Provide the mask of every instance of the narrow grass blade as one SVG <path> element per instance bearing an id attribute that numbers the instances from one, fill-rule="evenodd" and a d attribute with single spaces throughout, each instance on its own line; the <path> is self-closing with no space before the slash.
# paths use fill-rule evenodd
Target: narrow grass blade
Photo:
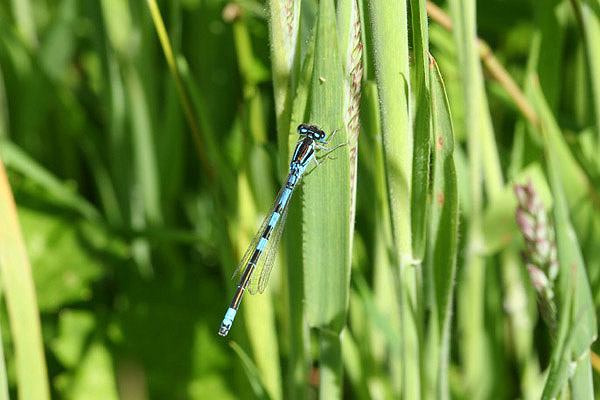
<path id="1" fill-rule="evenodd" d="M 388 185 L 390 209 L 392 213 L 392 226 L 398 266 L 411 258 L 411 245 L 410 206 L 412 159 L 413 144 L 408 110 L 409 74 L 407 26 L 407 10 L 403 2 L 398 3 L 380 0 L 371 1 L 371 11 L 376 67 L 377 83 L 381 109 L 381 117 L 386 168 L 386 180 Z"/>
<path id="2" fill-rule="evenodd" d="M 483 75 L 477 46 L 476 5 L 474 0 L 451 0 L 449 4 L 452 12 L 454 37 L 456 42 L 463 81 L 466 121 L 469 138 L 469 155 L 472 159 L 471 164 L 471 169 L 481 171 L 474 174 L 471 181 L 479 186 L 483 181 L 476 176 L 482 174 L 485 187 L 490 197 L 494 197 L 503 186 L 497 147 L 495 141 L 488 102 L 484 86 Z M 480 205 L 474 204 L 475 211 Z"/>
<path id="3" fill-rule="evenodd" d="M 140 78 L 140 72 L 131 64 L 125 67 L 125 85 L 127 89 L 132 127 L 132 147 L 134 152 L 133 163 L 134 171 L 133 175 L 134 181 L 140 183 L 133 186 L 133 194 L 131 198 L 131 224 L 136 229 L 142 229 L 149 225 L 158 225 L 162 220 L 162 211 L 160 207 L 159 183 L 151 123 L 146 94 Z M 139 267 L 140 273 L 146 277 L 152 276 L 153 270 L 150 257 L 149 244 L 143 239 L 135 240 L 132 246 L 132 253 Z"/>
<path id="4" fill-rule="evenodd" d="M 362 301 L 363 307 L 365 307 L 366 313 L 372 325 L 376 327 L 377 331 L 382 334 L 386 343 L 393 355 L 400 355 L 402 351 L 402 338 L 398 336 L 387 315 L 384 315 L 380 310 L 375 303 L 374 295 L 370 290 L 363 276 L 359 274 L 353 274 L 353 282 Z"/>
<path id="5" fill-rule="evenodd" d="M 254 395 L 258 399 L 271 399 L 268 395 L 264 384 L 260 376 L 260 372 L 258 370 L 256 366 L 251 359 L 241 347 L 235 342 L 231 342 L 230 345 L 236 353 L 241 361 L 245 371 Z"/>
<path id="6" fill-rule="evenodd" d="M 147 4 L 151 14 L 153 22 L 163 50 L 164 55 L 170 71 L 173 76 L 181 102 L 186 119 L 191 131 L 200 161 L 209 178 L 212 179 L 210 172 L 212 170 L 209 166 L 208 158 L 206 151 L 205 145 L 200 135 L 196 116 L 194 115 L 190 100 L 184 88 L 172 47 L 159 9 L 156 0 L 147 0 Z"/>
<path id="7" fill-rule="evenodd" d="M 574 7 L 579 20 L 584 36 L 586 48 L 586 56 L 588 63 L 589 78 L 593 100 L 593 111 L 595 118 L 597 148 L 600 148 L 600 74 L 597 72 L 600 71 L 600 46 L 597 44 L 600 43 L 600 2 L 597 0 L 573 0 Z"/>
<path id="8" fill-rule="evenodd" d="M 18 30 L 29 48 L 34 49 L 38 44 L 38 39 L 36 30 L 36 26 L 32 4 L 32 1 L 28 0 L 13 0 L 11 3 Z"/>
<path id="9" fill-rule="evenodd" d="M 373 234 L 371 239 L 373 292 L 372 307 L 378 309 L 394 337 L 392 341 L 387 340 L 385 330 L 374 322 L 369 324 L 371 333 L 365 350 L 376 363 L 386 363 L 389 357 L 391 366 L 389 375 L 395 396 L 399 396 L 401 392 L 402 382 L 401 374 L 402 370 L 402 359 L 401 350 L 390 352 L 388 348 L 401 345 L 398 339 L 401 330 L 399 294 L 395 286 L 396 281 L 392 262 L 393 244 L 390 220 L 390 214 L 387 188 L 385 178 L 384 150 L 382 145 L 380 113 L 378 91 L 375 82 L 366 80 L 363 85 L 363 95 L 361 107 L 361 124 L 363 131 L 361 138 L 364 144 L 359 148 L 361 162 L 367 171 L 373 187 L 367 202 L 373 205 L 373 218 L 376 222 Z M 372 311 L 365 302 L 366 316 L 373 316 Z M 353 281 L 356 277 L 359 272 L 353 272 Z"/>
<path id="10" fill-rule="evenodd" d="M 16 171 L 27 177 L 42 187 L 59 202 L 75 210 L 87 219 L 94 220 L 99 218 L 99 213 L 93 206 L 82 197 L 75 193 L 47 170 L 30 157 L 16 145 L 8 140 L 0 139 L 0 154 L 6 165 Z"/>
<path id="11" fill-rule="evenodd" d="M 340 53 L 343 67 L 344 91 L 343 109 L 344 113 L 344 123 L 349 140 L 348 144 L 350 156 L 351 211 L 349 223 L 351 232 L 354 228 L 356 201 L 357 161 L 358 154 L 359 116 L 362 77 L 363 73 L 362 56 L 361 22 L 359 17 L 360 11 L 355 0 L 340 2 L 338 6 L 338 36 L 340 40 Z M 352 252 L 353 235 L 351 235 L 349 247 Z"/>
<path id="12" fill-rule="evenodd" d="M 349 331 L 345 330 L 343 334 L 342 347 L 342 355 L 344 362 L 344 370 L 348 377 L 350 382 L 353 387 L 358 399 L 369 399 L 367 380 L 368 375 L 366 368 L 365 361 L 363 357 L 360 353 L 359 347 Z"/>
<path id="13" fill-rule="evenodd" d="M 437 323 L 432 325 L 438 328 L 439 347 L 438 351 L 437 368 L 436 399 L 446 399 L 450 398 L 448 379 L 453 288 L 456 272 L 456 266 L 458 235 L 458 200 L 457 179 L 453 156 L 454 148 L 454 137 L 449 105 L 440 71 L 434 59 L 430 56 L 431 111 L 433 136 L 434 140 L 432 185 L 433 189 L 429 232 L 431 243 L 429 247 L 431 252 L 430 258 L 433 284 L 433 292 L 435 299 L 434 315 L 437 314 Z"/>
<path id="14" fill-rule="evenodd" d="M 425 6 L 425 0 L 411 0 L 411 22 L 414 47 L 413 51 L 415 68 L 414 72 L 415 82 L 414 90 L 415 104 L 413 128 L 414 128 L 414 142 L 412 185 L 411 212 L 413 247 L 413 257 L 417 259 L 423 259 L 425 251 L 426 239 L 426 224 L 429 205 L 430 191 L 429 176 L 431 143 L 430 120 L 431 116 L 430 111 L 429 75 L 427 51 L 429 52 L 427 14 Z"/>
<path id="15" fill-rule="evenodd" d="M 17 386 L 19 398 L 24 399 L 37 399 L 41 400 L 50 399 L 48 381 L 39 316 L 35 291 L 31 270 L 19 223 L 15 204 L 6 175 L 3 163 L 0 161 L 0 213 L 3 217 L 3 222 L 0 226 L 0 272 L 10 320 L 11 330 L 15 348 Z"/>
<path id="16" fill-rule="evenodd" d="M 299 71 L 300 63 L 299 50 L 300 10 L 301 0 L 282 1 L 278 0 L 269 0 L 269 6 L 270 16 L 269 20 L 272 75 L 275 105 L 275 113 L 277 124 L 280 164 L 279 170 L 283 170 L 287 167 L 289 147 L 288 140 L 290 121 L 295 92 L 298 81 L 296 76 Z"/>
<path id="17" fill-rule="evenodd" d="M 484 398 L 491 395 L 490 391 L 495 379 L 500 379 L 487 368 L 492 362 L 492 355 L 487 351 L 484 312 L 486 293 L 486 261 L 479 252 L 483 241 L 482 226 L 482 215 L 484 203 L 484 195 L 482 183 L 484 183 L 490 198 L 495 198 L 502 185 L 502 174 L 496 169 L 499 165 L 497 150 L 495 146 L 487 98 L 485 93 L 482 70 L 477 47 L 476 4 L 475 0 L 450 0 L 449 4 L 453 23 L 453 33 L 456 45 L 463 91 L 465 124 L 467 139 L 469 177 L 468 181 L 470 206 L 466 208 L 469 218 L 466 249 L 469 255 L 466 259 L 461 278 L 462 284 L 457 293 L 459 331 L 462 336 L 459 342 L 461 356 L 464 366 L 464 382 L 467 398 Z"/>
<path id="18" fill-rule="evenodd" d="M 160 207 L 160 190 L 152 128 L 152 124 L 147 102 L 147 95 L 144 90 L 138 71 L 131 66 L 126 69 L 125 80 L 129 97 L 129 106 L 131 113 L 133 135 L 134 163 L 136 169 L 135 177 L 139 182 L 138 193 L 144 213 L 151 225 L 158 224 L 162 219 L 162 211 Z"/>
<path id="19" fill-rule="evenodd" d="M 282 394 L 279 358 L 279 349 L 276 332 L 273 302 L 270 291 L 257 295 L 245 296 L 242 308 L 242 314 L 246 327 L 247 337 L 252 347 L 254 360 L 261 375 L 266 390 L 271 399 L 282 399 Z M 238 189 L 239 203 L 238 217 L 239 221 L 237 238 L 238 248 L 243 249 L 248 245 L 256 231 L 257 210 L 252 200 L 252 195 L 248 179 L 242 172 L 239 177 Z"/>
<path id="20" fill-rule="evenodd" d="M 6 364 L 5 360 L 6 360 L 4 352 L 4 347 L 0 345 L 0 400 L 10 400 L 8 384 L 7 371 Z M 0 340 L 2 340 L 2 334 L 0 329 Z"/>
<path id="21" fill-rule="evenodd" d="M 342 347 L 340 335 L 331 331 L 320 330 L 319 335 L 319 398 L 324 399 L 342 399 L 343 395 L 342 354 Z"/>
<path id="22" fill-rule="evenodd" d="M 411 210 L 413 150 L 413 137 L 409 109 L 410 80 L 408 46 L 407 9 L 405 2 L 394 2 L 382 0 L 370 1 L 370 9 L 375 65 L 380 107 L 385 167 L 393 245 L 393 260 L 396 290 L 399 297 L 402 333 L 402 381 L 400 385 L 404 398 L 420 398 L 421 378 L 420 356 L 421 352 L 419 315 L 420 301 L 417 297 L 417 282 L 421 280 L 419 269 L 409 266 L 413 259 L 412 250 Z"/>
<path id="23" fill-rule="evenodd" d="M 557 340 L 554 346 L 546 380 L 541 397 L 542 400 L 551 400 L 556 399 L 559 393 L 565 389 L 569 374 L 569 351 L 568 347 L 569 337 L 569 327 L 571 318 L 572 304 L 572 292 L 568 291 L 565 298 L 562 299 L 562 308 L 560 314 Z M 572 279 L 569 275 L 561 278 L 564 284 Z"/>
<path id="24" fill-rule="evenodd" d="M 591 363 L 589 355 L 590 346 L 597 336 L 597 329 L 594 304 L 583 258 L 581 254 L 580 247 L 569 215 L 569 211 L 559 173 L 560 162 L 551 136 L 556 137 L 560 135 L 559 130 L 538 87 L 535 98 L 539 111 L 542 130 L 545 140 L 545 146 L 549 179 L 554 199 L 553 216 L 556 233 L 557 252 L 559 264 L 559 304 L 567 303 L 563 299 L 572 296 L 573 300 L 570 316 L 571 336 L 569 351 L 569 356 L 577 365 L 571 380 L 571 388 L 574 398 L 581 399 L 592 399 Z M 549 130 L 554 130 L 555 134 L 549 135 Z M 560 313 L 560 318 L 565 313 L 563 309 Z"/>

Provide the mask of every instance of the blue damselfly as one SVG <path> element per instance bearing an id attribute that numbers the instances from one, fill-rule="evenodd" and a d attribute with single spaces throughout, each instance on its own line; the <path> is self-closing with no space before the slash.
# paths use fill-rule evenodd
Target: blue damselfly
<path id="1" fill-rule="evenodd" d="M 319 163 L 315 156 L 315 150 L 326 150 L 325 155 L 347 143 L 342 143 L 330 149 L 322 145 L 329 143 L 336 131 L 327 138 L 324 132 L 315 125 L 300 124 L 297 129 L 300 138 L 295 148 L 290 164 L 288 178 L 276 198 L 273 207 L 267 215 L 258 232 L 251 243 L 233 275 L 234 277 L 243 268 L 236 292 L 220 326 L 219 335 L 226 336 L 230 329 L 244 293 L 247 288 L 251 294 L 263 292 L 266 287 L 273 265 L 287 214 L 289 202 L 294 189 L 312 160 L 318 167 Z"/>

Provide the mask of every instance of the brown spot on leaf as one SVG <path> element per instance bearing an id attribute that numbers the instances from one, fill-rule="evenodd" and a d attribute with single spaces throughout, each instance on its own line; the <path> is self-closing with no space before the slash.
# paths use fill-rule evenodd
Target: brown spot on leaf
<path id="1" fill-rule="evenodd" d="M 437 197 L 437 202 L 440 207 L 442 207 L 444 204 L 445 200 L 445 196 L 443 192 L 438 192 Z"/>

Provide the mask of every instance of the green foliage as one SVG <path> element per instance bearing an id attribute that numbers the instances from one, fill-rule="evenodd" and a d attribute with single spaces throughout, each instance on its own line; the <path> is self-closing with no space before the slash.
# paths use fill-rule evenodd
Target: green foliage
<path id="1" fill-rule="evenodd" d="M 600 3 L 596 0 L 489 1 L 361 0 L 67 1 L 0 1 L 0 331 L 0 398 L 139 399 L 297 399 L 318 398 L 495 399 L 590 399 L 598 397 L 596 309 L 600 303 L 600 123 Z M 291 201 L 285 232 L 268 288 L 263 295 L 245 296 L 229 337 L 217 337 L 217 328 L 236 285 L 229 279 L 288 173 L 289 160 L 297 140 L 296 127 L 301 122 L 317 124 L 329 134 L 338 129 L 329 147 L 342 145 L 327 157 L 319 151 L 320 166 L 304 176 Z M 530 182 L 551 218 L 559 274 L 553 284 L 557 326 L 547 327 L 536 309 L 537 286 L 519 253 L 527 250 L 515 219 L 516 201 L 512 185 Z"/>

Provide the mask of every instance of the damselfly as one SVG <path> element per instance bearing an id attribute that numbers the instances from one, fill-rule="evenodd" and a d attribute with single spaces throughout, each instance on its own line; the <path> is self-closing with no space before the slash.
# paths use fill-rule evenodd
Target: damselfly
<path id="1" fill-rule="evenodd" d="M 294 190 L 310 162 L 314 161 L 318 167 L 319 163 L 315 156 L 316 149 L 325 150 L 325 155 L 345 144 L 345 142 L 330 149 L 322 145 L 329 143 L 336 131 L 327 138 L 324 132 L 315 125 L 300 124 L 297 129 L 300 138 L 295 148 L 290 164 L 288 178 L 276 198 L 273 207 L 267 215 L 258 232 L 251 243 L 233 275 L 234 276 L 243 268 L 236 292 L 220 326 L 219 335 L 226 336 L 230 329 L 244 293 L 247 288 L 252 294 L 263 292 L 266 287 L 274 262 L 278 244 L 280 240 L 288 210 L 289 201 Z"/>

